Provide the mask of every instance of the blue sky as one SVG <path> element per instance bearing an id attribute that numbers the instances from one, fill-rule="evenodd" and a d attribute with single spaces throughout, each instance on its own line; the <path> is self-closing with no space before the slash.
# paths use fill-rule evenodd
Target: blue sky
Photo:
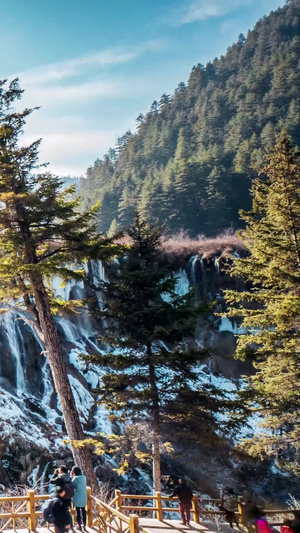
<path id="1" fill-rule="evenodd" d="M 32 115 L 25 130 L 24 144 L 42 136 L 41 162 L 50 161 L 50 170 L 61 175 L 83 175 L 96 158 L 103 155 L 109 147 L 114 146 L 117 137 L 130 128 L 134 130 L 136 117 L 142 112 L 146 112 L 154 99 L 159 99 L 162 93 L 171 93 L 180 81 L 186 81 L 193 64 L 204 63 L 225 52 L 228 46 L 234 42 L 240 33 L 246 33 L 260 17 L 285 4 L 283 0 L 0 0 L 1 11 L 0 26 L 0 75 L 2 79 L 18 76 L 25 93 L 22 106 L 41 106 L 40 110 Z"/>

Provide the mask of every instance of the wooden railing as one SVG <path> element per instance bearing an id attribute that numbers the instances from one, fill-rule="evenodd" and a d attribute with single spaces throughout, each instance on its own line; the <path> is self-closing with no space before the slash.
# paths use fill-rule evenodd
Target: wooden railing
<path id="1" fill-rule="evenodd" d="M 34 490 L 28 490 L 25 496 L 10 496 L 0 497 L 0 533 L 8 529 L 12 530 L 23 529 L 27 529 L 30 531 L 36 531 L 36 529 L 43 522 L 41 509 L 43 502 L 50 498 L 48 494 L 36 494 Z M 91 505 L 87 505 L 87 523 L 91 523 L 91 514 L 88 509 Z M 90 500 L 91 489 L 88 487 L 88 500 Z M 75 510 L 71 508 L 71 514 L 75 515 Z"/>
<path id="2" fill-rule="evenodd" d="M 151 511 L 159 521 L 164 520 L 164 513 L 179 513 L 179 506 L 178 499 L 167 496 L 163 496 L 159 491 L 152 495 L 140 495 L 122 494 L 120 490 L 115 490 L 115 497 L 110 504 L 115 507 L 118 512 L 127 512 L 131 511 L 136 513 L 140 513 L 142 516 Z M 201 521 L 213 520 L 224 516 L 224 512 L 219 509 L 221 499 L 210 499 L 204 498 L 194 495 L 192 501 L 191 514 L 194 522 L 198 525 Z M 283 522 L 283 517 L 292 518 L 293 509 L 285 509 L 273 510 L 264 510 L 265 515 L 272 525 L 281 525 Z M 242 508 L 239 504 L 236 514 L 239 521 L 241 521 L 242 512 Z M 142 505 L 142 502 L 148 501 L 152 502 L 152 505 Z M 177 505 L 172 508 L 167 502 L 173 502 Z M 137 504 L 133 503 L 137 500 Z"/>
<path id="3" fill-rule="evenodd" d="M 150 512 L 161 522 L 164 518 L 164 512 L 179 513 L 177 498 L 164 497 L 159 491 L 152 495 L 140 495 L 122 494 L 120 490 L 115 490 L 115 497 L 109 504 L 92 495 L 91 488 L 87 487 L 87 526 L 95 528 L 101 533 L 147 533 L 145 529 L 140 525 L 138 513 L 142 516 Z M 43 495 L 35 494 L 34 490 L 29 490 L 25 496 L 9 496 L 0 498 L 0 533 L 8 529 L 27 529 L 34 532 L 41 524 L 42 513 L 41 508 L 42 503 L 49 498 L 49 495 Z M 192 516 L 195 523 L 199 524 L 201 519 L 215 518 L 225 514 L 217 508 L 221 500 L 203 500 L 195 495 L 192 502 Z M 267 519 L 274 517 L 270 522 L 278 525 L 282 523 L 277 517 L 291 516 L 292 510 L 286 509 L 282 510 L 265 510 Z M 214 507 L 214 509 L 203 509 L 204 506 Z M 169 501 L 176 503 L 174 507 L 170 506 Z M 142 503 L 153 502 L 149 506 Z M 74 516 L 74 508 L 70 511 Z M 242 513 L 236 513 L 238 517 Z"/>
<path id="4" fill-rule="evenodd" d="M 140 495 L 122 494 L 120 490 L 115 490 L 115 497 L 110 505 L 114 506 L 118 512 L 126 511 L 125 512 L 131 511 L 143 513 L 153 512 L 158 520 L 162 521 L 166 512 L 170 513 L 179 513 L 179 506 L 177 498 L 172 498 L 169 496 L 163 496 L 161 492 L 157 492 L 153 495 Z M 191 514 L 195 523 L 199 524 L 201 516 L 221 516 L 225 514 L 217 508 L 220 503 L 220 500 L 211 500 L 205 499 L 201 500 L 197 495 L 193 495 Z M 148 501 L 152 501 L 152 505 L 142 505 L 142 502 Z M 210 505 L 213 509 L 202 508 L 206 505 Z M 175 506 L 173 507 L 167 504 L 170 502 L 174 502 Z M 137 500 L 138 504 L 133 503 Z"/>
<path id="5" fill-rule="evenodd" d="M 41 495 L 35 494 L 34 490 L 28 490 L 26 495 L 22 496 L 6 496 L 0 498 L 0 533 L 6 530 L 28 529 L 30 531 L 36 531 L 36 528 L 43 525 L 41 508 L 44 501 L 48 500 L 50 495 L 46 494 Z M 138 521 L 138 517 L 134 515 L 126 516 L 112 507 L 91 494 L 91 490 L 88 486 L 87 491 L 87 527 L 96 527 L 101 533 L 140 533 Z M 71 514 L 75 515 L 75 511 L 72 507 Z"/>
<path id="6" fill-rule="evenodd" d="M 15 530 L 19 528 L 26 528 L 32 531 L 35 531 L 37 523 L 37 518 L 42 516 L 42 512 L 36 508 L 36 505 L 39 501 L 48 499 L 49 495 L 36 495 L 33 490 L 29 490 L 25 496 L 16 496 L 0 497 L 0 519 L 1 523 L 0 528 L 0 533 L 7 529 L 11 529 Z"/>
<path id="7" fill-rule="evenodd" d="M 109 504 L 107 504 L 98 498 L 91 495 L 89 499 L 90 503 L 90 507 L 88 515 L 90 517 L 89 526 L 98 529 L 99 533 L 139 533 L 142 529 L 139 525 L 139 517 L 133 513 L 127 516 L 112 506 L 116 503 L 116 498 Z"/>

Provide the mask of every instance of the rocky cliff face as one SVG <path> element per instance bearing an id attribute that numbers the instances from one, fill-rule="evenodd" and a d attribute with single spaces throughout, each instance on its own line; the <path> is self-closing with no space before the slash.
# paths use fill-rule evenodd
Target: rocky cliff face
<path id="1" fill-rule="evenodd" d="M 12 311 L 0 315 L 0 460 L 0 483 L 7 484 L 29 482 L 33 484 L 37 478 L 43 477 L 54 460 L 58 461 L 70 456 L 70 451 L 63 441 L 65 434 L 61 411 L 53 385 L 48 364 L 43 352 L 43 345 L 31 324 L 26 321 L 28 317 Z M 78 315 L 56 317 L 56 321 L 71 384 L 84 428 L 91 434 L 111 431 L 111 425 L 103 407 L 96 406 L 93 390 L 101 379 L 101 370 L 89 367 L 79 356 L 84 353 L 95 354 L 103 349 L 100 340 L 104 325 L 94 323 L 88 315 L 87 310 L 83 309 Z M 199 345 L 211 347 L 211 354 L 201 371 L 207 378 L 228 390 L 234 390 L 238 385 L 241 374 L 251 371 L 251 366 L 234 360 L 235 339 L 234 335 L 239 332 L 239 326 L 225 318 L 219 318 L 211 310 L 198 324 L 195 340 Z M 197 255 L 183 262 L 182 267 L 178 272 L 177 288 L 178 294 L 183 294 L 193 285 L 200 301 L 213 302 L 214 311 L 221 312 L 225 309 L 223 290 L 229 287 L 238 286 L 239 282 L 229 277 L 225 268 L 227 259 L 218 255 L 210 259 Z M 65 299 L 82 298 L 92 290 L 81 282 L 70 282 L 62 289 L 58 278 L 54 283 L 54 291 Z M 90 262 L 88 269 L 88 278 L 92 284 L 106 277 L 102 263 Z M 106 467 L 102 458 L 99 462 L 98 470 L 103 473 Z M 97 293 L 98 301 L 101 305 L 101 294 Z"/>

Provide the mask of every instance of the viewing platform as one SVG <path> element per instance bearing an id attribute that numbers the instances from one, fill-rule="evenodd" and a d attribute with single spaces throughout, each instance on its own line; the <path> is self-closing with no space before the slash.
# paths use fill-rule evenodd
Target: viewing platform
<path id="1" fill-rule="evenodd" d="M 88 487 L 87 520 L 87 529 L 89 533 L 95 532 L 102 533 L 183 533 L 190 531 L 208 533 L 232 533 L 232 529 L 223 521 L 224 513 L 218 509 L 219 500 L 202 499 L 195 495 L 192 502 L 191 515 L 192 520 L 190 526 L 184 526 L 174 515 L 179 514 L 177 498 L 171 498 L 158 492 L 153 495 L 137 495 L 123 494 L 117 489 L 114 497 L 108 504 L 94 495 Z M 25 496 L 5 496 L 0 498 L 0 533 L 18 531 L 18 533 L 32 532 L 45 533 L 51 533 L 55 531 L 54 525 L 44 523 L 41 509 L 43 502 L 49 498 L 48 494 L 36 494 L 34 490 L 28 490 Z M 292 518 L 292 509 L 265 510 L 266 517 L 271 526 L 280 526 L 285 518 Z M 239 520 L 241 517 L 241 509 L 236 514 Z M 74 517 L 75 510 L 71 509 L 71 513 Z"/>

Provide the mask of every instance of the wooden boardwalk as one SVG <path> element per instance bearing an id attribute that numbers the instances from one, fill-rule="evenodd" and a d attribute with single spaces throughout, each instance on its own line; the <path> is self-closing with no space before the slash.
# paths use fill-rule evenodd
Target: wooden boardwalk
<path id="1" fill-rule="evenodd" d="M 192 520 L 189 527 L 182 525 L 179 520 L 165 520 L 161 522 L 156 519 L 146 518 L 141 518 L 139 523 L 142 533 L 189 533 L 187 532 L 196 533 L 236 533 L 239 531 L 245 533 L 247 529 L 243 528 L 238 529 L 237 527 L 232 528 L 227 524 L 223 522 L 204 522 L 197 524 Z M 48 527 L 50 528 L 43 527 L 39 527 L 36 529 L 36 533 L 54 533 L 54 527 Z M 5 530 L 5 533 L 28 533 L 28 529 L 9 529 Z M 97 527 L 93 528 L 87 527 L 87 532 L 91 533 L 100 532 Z M 74 532 L 78 533 L 79 531 L 76 527 Z M 277 529 L 279 533 L 279 527 L 274 528 Z"/>
<path id="2" fill-rule="evenodd" d="M 146 518 L 140 518 L 139 524 L 144 533 L 186 533 L 190 531 L 193 533 L 233 533 L 233 530 L 227 524 L 223 523 L 209 522 L 204 522 L 200 524 L 196 524 L 195 522 L 191 522 L 190 527 L 182 525 L 179 520 L 168 520 L 160 521 L 156 519 Z M 54 526 L 49 528 L 43 527 L 38 527 L 36 530 L 37 533 L 54 533 Z M 19 529 L 15 530 L 11 529 L 7 529 L 4 533 L 28 533 L 28 529 Z M 98 528 L 87 528 L 88 533 L 93 533 L 98 532 Z M 235 532 L 240 531 L 236 528 L 233 528 Z M 74 531 L 79 532 L 77 528 Z"/>
<path id="3" fill-rule="evenodd" d="M 170 520 L 166 519 L 162 521 L 156 519 L 140 518 L 139 521 L 139 525 L 145 530 L 149 533 L 187 533 L 190 531 L 194 533 L 233 533 L 233 531 L 239 531 L 237 528 L 231 529 L 229 525 L 224 523 L 216 522 L 204 522 L 197 524 L 191 520 L 190 526 L 185 526 L 180 523 L 180 520 Z"/>
<path id="4" fill-rule="evenodd" d="M 139 524 L 143 529 L 149 533 L 187 533 L 190 531 L 194 533 L 231 533 L 245 530 L 239 530 L 235 526 L 232 530 L 229 525 L 225 523 L 217 521 L 213 522 L 204 522 L 197 524 L 191 520 L 190 527 L 180 524 L 180 520 L 170 520 L 166 519 L 162 521 L 156 519 L 144 518 L 139 518 Z"/>

